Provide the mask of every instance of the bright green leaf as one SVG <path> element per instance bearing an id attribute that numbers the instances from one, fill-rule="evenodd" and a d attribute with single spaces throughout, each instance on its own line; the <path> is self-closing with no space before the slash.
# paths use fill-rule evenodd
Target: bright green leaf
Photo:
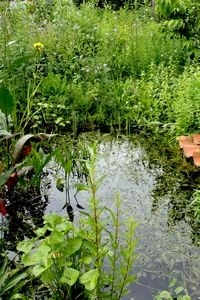
<path id="1" fill-rule="evenodd" d="M 76 270 L 72 268 L 66 268 L 64 271 L 63 275 L 60 280 L 62 282 L 60 283 L 65 283 L 69 285 L 70 286 L 74 285 L 76 282 L 79 276 L 79 271 Z"/>
<path id="2" fill-rule="evenodd" d="M 69 256 L 70 256 L 76 252 L 81 248 L 82 244 L 82 238 L 76 237 L 74 238 L 70 238 L 67 240 L 65 250 L 64 255 Z"/>
<path id="3" fill-rule="evenodd" d="M 91 270 L 87 272 L 80 276 L 80 283 L 84 285 L 87 290 L 91 291 L 96 287 L 99 275 L 99 273 L 98 269 L 95 269 Z"/>
<path id="4" fill-rule="evenodd" d="M 32 248 L 34 243 L 34 239 L 30 239 L 28 240 L 24 240 L 17 245 L 17 250 L 25 253 L 29 253 Z"/>

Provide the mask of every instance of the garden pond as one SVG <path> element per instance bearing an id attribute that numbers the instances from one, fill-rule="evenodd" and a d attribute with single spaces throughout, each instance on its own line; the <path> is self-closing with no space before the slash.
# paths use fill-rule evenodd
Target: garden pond
<path id="1" fill-rule="evenodd" d="M 175 141 L 163 140 L 159 142 L 149 136 L 134 135 L 130 137 L 121 135 L 116 137 L 98 134 L 94 139 L 98 140 L 98 151 L 96 168 L 98 176 L 104 175 L 104 181 L 98 191 L 98 199 L 105 205 L 114 209 L 116 194 L 119 193 L 121 198 L 121 213 L 124 223 L 129 215 L 138 221 L 137 234 L 138 241 L 137 248 L 138 257 L 133 267 L 133 273 L 137 275 L 138 281 L 130 286 L 131 293 L 123 299 L 151 300 L 156 293 L 161 290 L 171 290 L 174 295 L 183 289 L 188 292 L 193 300 L 200 299 L 199 281 L 200 277 L 200 249 L 199 228 L 192 218 L 188 208 L 194 191 L 198 186 L 200 178 L 200 171 L 184 159 Z M 43 201 L 37 204 L 29 202 L 23 211 L 23 220 L 25 215 L 36 219 L 41 220 L 44 213 L 55 212 L 62 214 L 66 214 L 64 207 L 66 194 L 56 188 L 55 177 L 59 175 L 53 160 L 44 171 L 48 174 L 43 180 L 42 189 L 46 188 L 46 183 L 48 179 L 48 197 L 43 197 Z M 77 178 L 76 174 L 71 174 L 69 183 L 68 196 L 75 211 L 75 223 L 79 216 L 79 210 L 76 205 L 76 200 L 74 196 L 76 192 L 75 185 Z M 76 196 L 79 203 L 87 212 L 88 195 L 87 191 L 79 191 Z M 18 220 L 12 220 L 16 231 L 20 229 L 22 235 Z M 15 234 L 12 227 L 6 237 L 9 243 L 9 237 Z M 87 141 L 87 134 L 83 133 L 81 137 Z M 31 223 L 27 221 L 26 225 Z"/>

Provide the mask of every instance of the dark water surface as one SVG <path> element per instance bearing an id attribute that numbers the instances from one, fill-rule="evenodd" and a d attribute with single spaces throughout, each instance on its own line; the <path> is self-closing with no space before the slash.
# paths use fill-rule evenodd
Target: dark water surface
<path id="1" fill-rule="evenodd" d="M 135 220 L 139 221 L 139 225 L 137 229 L 137 236 L 139 239 L 137 248 L 138 256 L 132 271 L 138 275 L 138 282 L 131 285 L 131 293 L 123 299 L 148 300 L 153 299 L 153 295 L 160 290 L 169 289 L 174 292 L 176 288 L 181 286 L 190 293 L 192 299 L 196 300 L 200 299 L 200 290 L 199 286 L 200 272 L 200 248 L 194 245 L 194 231 L 191 227 L 189 218 L 185 212 L 186 208 L 184 203 L 191 201 L 192 189 L 190 192 L 189 188 L 191 184 L 191 178 L 187 181 L 180 170 L 181 166 L 177 165 L 171 168 L 172 160 L 169 154 L 163 153 L 162 150 L 151 151 L 152 145 L 146 146 L 144 142 L 140 143 L 140 138 L 136 137 L 131 140 L 124 138 L 113 139 L 103 138 L 99 145 L 97 163 L 97 174 L 106 176 L 98 192 L 98 198 L 111 208 L 114 207 L 116 193 L 120 193 L 122 202 L 121 211 L 125 223 L 127 216 L 132 216 Z M 52 181 L 52 188 L 49 197 L 50 201 L 46 210 L 48 212 L 57 212 L 65 214 L 62 208 L 65 202 L 65 194 L 57 190 L 54 183 Z M 87 209 L 88 196 L 86 192 L 79 192 L 77 197 L 81 205 Z M 70 185 L 70 195 L 72 203 L 75 206 L 74 196 L 75 192 L 74 185 L 76 178 L 71 178 Z M 74 217 L 79 218 L 78 208 Z"/>

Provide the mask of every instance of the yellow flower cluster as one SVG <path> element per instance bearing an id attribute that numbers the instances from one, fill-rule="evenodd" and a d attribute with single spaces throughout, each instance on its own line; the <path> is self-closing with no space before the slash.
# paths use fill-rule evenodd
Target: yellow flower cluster
<path id="1" fill-rule="evenodd" d="M 37 42 L 33 44 L 33 47 L 37 50 L 41 51 L 44 47 L 44 46 L 41 42 Z"/>

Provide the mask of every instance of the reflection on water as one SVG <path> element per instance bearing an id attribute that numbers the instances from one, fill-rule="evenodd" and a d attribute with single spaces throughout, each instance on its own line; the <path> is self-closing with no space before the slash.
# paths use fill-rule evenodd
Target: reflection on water
<path id="1" fill-rule="evenodd" d="M 126 216 L 130 215 L 140 222 L 137 231 L 137 235 L 139 239 L 137 251 L 139 253 L 137 261 L 133 267 L 133 272 L 136 272 L 138 276 L 138 283 L 131 285 L 131 295 L 123 299 L 149 300 L 153 299 L 153 294 L 159 290 L 168 289 L 170 282 L 174 282 L 173 291 L 177 286 L 182 286 L 189 291 L 193 299 L 200 299 L 200 290 L 198 285 L 200 277 L 200 249 L 192 243 L 192 238 L 193 234 L 189 224 L 190 220 L 186 216 L 185 211 L 186 203 L 190 200 L 191 194 L 189 190 L 182 191 L 181 187 L 179 174 L 176 169 L 170 173 L 166 174 L 161 162 L 158 164 L 155 163 L 150 165 L 151 156 L 140 144 L 138 140 L 130 141 L 126 139 L 116 140 L 104 140 L 99 145 L 99 153 L 97 161 L 97 168 L 98 174 L 105 175 L 103 183 L 98 192 L 98 196 L 101 201 L 110 207 L 114 206 L 114 200 L 117 192 L 121 194 L 124 223 L 126 220 Z M 65 213 L 62 209 L 65 202 L 64 193 L 59 192 L 53 184 L 51 193 L 49 197 L 50 201 L 46 211 L 51 211 Z M 86 192 L 79 192 L 78 199 L 81 205 L 87 209 L 87 202 L 88 196 Z M 75 208 L 75 203 L 73 200 L 75 192 L 74 185 L 76 178 L 71 178 L 70 189 L 70 195 Z M 165 187 L 165 193 L 161 191 L 160 186 L 164 181 Z"/>

